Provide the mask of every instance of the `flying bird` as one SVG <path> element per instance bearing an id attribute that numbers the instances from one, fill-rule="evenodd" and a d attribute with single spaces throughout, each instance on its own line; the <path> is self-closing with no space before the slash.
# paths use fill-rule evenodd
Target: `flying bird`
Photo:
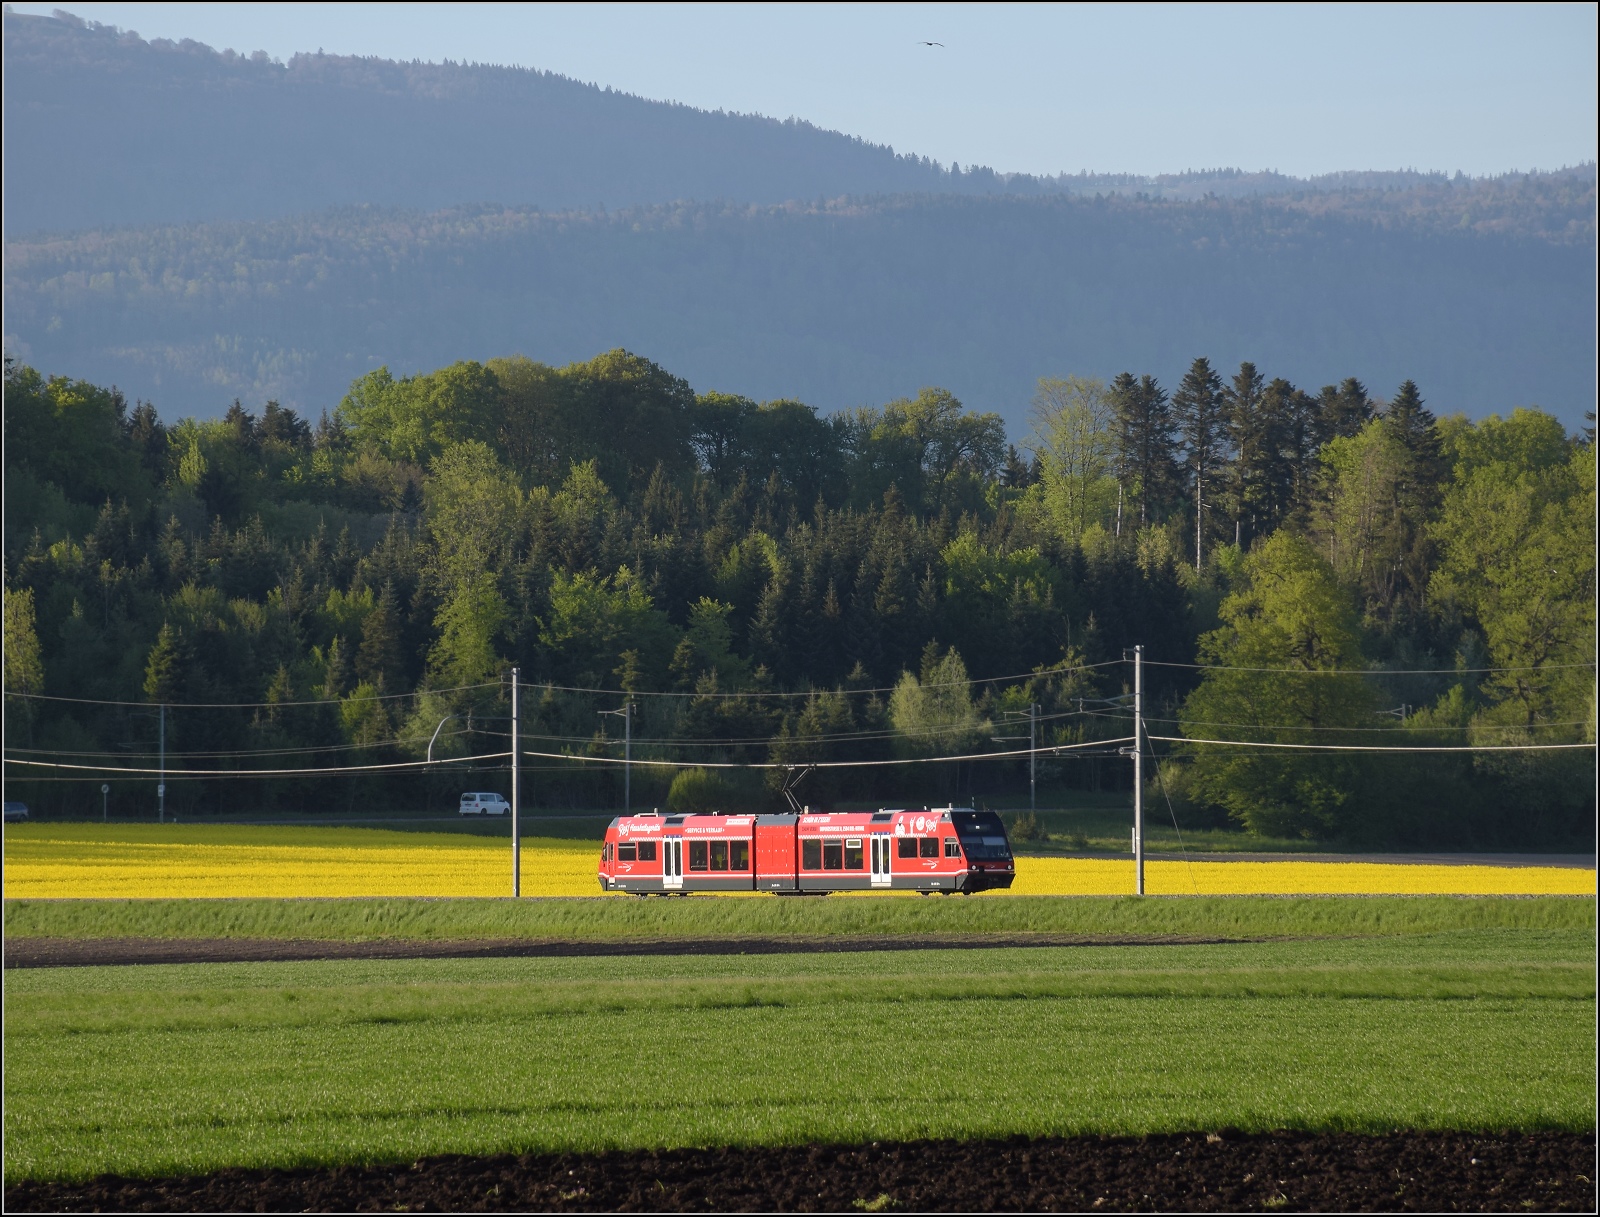
<path id="1" fill-rule="evenodd" d="M 941 42 L 929 41 L 923 40 L 918 44 L 931 47 L 935 46 L 942 47 L 946 45 Z"/>

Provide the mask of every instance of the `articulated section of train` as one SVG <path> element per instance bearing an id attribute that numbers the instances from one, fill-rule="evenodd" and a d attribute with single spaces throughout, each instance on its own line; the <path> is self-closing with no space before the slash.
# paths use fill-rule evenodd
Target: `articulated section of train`
<path id="1" fill-rule="evenodd" d="M 641 815 L 615 818 L 608 827 L 598 869 L 601 890 L 643 894 L 664 893 L 756 891 L 778 894 L 823 894 L 834 891 L 910 890 L 928 893 L 969 893 L 1012 886 L 1015 864 L 1002 820 L 993 812 L 951 807 L 867 812 L 811 812 L 763 815 Z"/>

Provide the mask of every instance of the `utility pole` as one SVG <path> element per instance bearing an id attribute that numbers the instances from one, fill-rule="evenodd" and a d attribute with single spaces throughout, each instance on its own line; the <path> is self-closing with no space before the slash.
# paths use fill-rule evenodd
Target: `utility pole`
<path id="1" fill-rule="evenodd" d="M 160 768 L 159 780 L 157 789 L 158 799 L 158 822 L 164 823 L 165 771 L 165 707 L 163 703 L 159 708 Z"/>
<path id="2" fill-rule="evenodd" d="M 1036 811 L 1036 777 L 1037 757 L 1036 730 L 1040 706 L 1036 703 L 1031 703 L 1029 710 L 1030 731 L 1029 740 L 1030 748 L 1029 752 L 1030 760 L 1030 812 Z"/>
<path id="3" fill-rule="evenodd" d="M 601 715 L 613 715 L 623 717 L 625 726 L 625 764 L 624 769 L 625 811 L 631 815 L 631 720 L 635 705 L 629 697 L 621 710 L 604 710 L 596 712 Z"/>
<path id="4" fill-rule="evenodd" d="M 512 893 L 514 898 L 520 898 L 520 741 L 519 737 L 520 683 L 520 669 L 514 666 L 511 671 L 512 682 L 511 701 L 511 821 L 512 853 Z"/>
<path id="5" fill-rule="evenodd" d="M 1142 721 L 1142 646 L 1134 646 L 1133 650 L 1134 658 L 1134 691 L 1133 706 L 1134 822 L 1133 841 L 1136 875 L 1136 895 L 1145 895 L 1142 786 L 1143 780 L 1142 751 L 1143 730 Z"/>

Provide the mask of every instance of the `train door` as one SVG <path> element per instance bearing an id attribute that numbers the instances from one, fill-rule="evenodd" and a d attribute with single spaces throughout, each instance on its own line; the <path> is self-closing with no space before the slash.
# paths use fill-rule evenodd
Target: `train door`
<path id="1" fill-rule="evenodd" d="M 682 859 L 682 838 L 667 838 L 662 841 L 663 851 L 663 889 L 668 890 L 681 890 L 683 886 Z"/>
<path id="2" fill-rule="evenodd" d="M 880 834 L 871 836 L 871 887 L 876 888 L 885 888 L 891 886 L 890 860 L 891 838 L 887 835 Z"/>

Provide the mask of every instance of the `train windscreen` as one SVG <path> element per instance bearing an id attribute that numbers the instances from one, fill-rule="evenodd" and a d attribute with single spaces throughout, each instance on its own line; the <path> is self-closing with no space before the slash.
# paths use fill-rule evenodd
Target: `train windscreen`
<path id="1" fill-rule="evenodd" d="M 987 811 L 954 811 L 952 818 L 964 852 L 971 861 L 1010 861 L 1012 854 L 1004 827 L 998 815 Z"/>

